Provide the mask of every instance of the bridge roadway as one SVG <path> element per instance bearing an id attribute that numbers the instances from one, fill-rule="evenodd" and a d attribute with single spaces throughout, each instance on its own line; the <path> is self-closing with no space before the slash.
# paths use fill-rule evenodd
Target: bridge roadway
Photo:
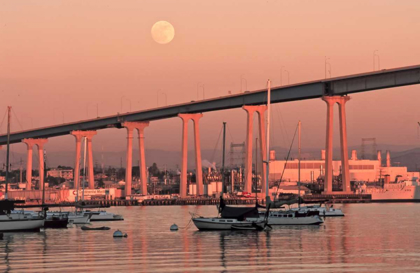
<path id="1" fill-rule="evenodd" d="M 110 128 L 122 128 L 121 123 L 125 121 L 150 121 L 175 117 L 181 113 L 199 113 L 236 108 L 240 108 L 244 105 L 253 105 L 266 104 L 266 89 L 250 91 L 238 94 L 180 104 L 133 112 L 86 120 L 40 128 L 11 133 L 10 138 L 10 143 L 19 143 L 22 139 L 29 138 L 48 138 L 56 136 L 66 135 L 75 130 L 94 130 Z M 344 95 L 361 92 L 418 84 L 420 83 L 420 65 L 383 70 L 367 73 L 328 79 L 272 88 L 271 103 L 277 103 L 318 98 L 325 96 Z M 7 135 L 0 135 L 0 145 L 5 145 L 7 142 Z"/>

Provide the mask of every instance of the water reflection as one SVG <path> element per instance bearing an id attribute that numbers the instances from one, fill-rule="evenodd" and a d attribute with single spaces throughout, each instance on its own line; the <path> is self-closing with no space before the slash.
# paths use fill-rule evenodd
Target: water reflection
<path id="1" fill-rule="evenodd" d="M 341 272 L 351 268 L 356 271 L 392 272 L 401 271 L 420 271 L 420 230 L 417 225 L 420 220 L 420 204 L 354 204 L 343 206 L 346 216 L 342 218 L 327 218 L 323 226 L 296 226 L 276 227 L 270 232 L 242 231 L 218 231 L 200 232 L 193 226 L 186 228 L 191 218 L 189 212 L 196 212 L 201 215 L 215 215 L 215 208 L 210 206 L 147 207 L 111 208 L 110 212 L 122 213 L 127 221 L 106 223 L 92 223 L 92 226 L 111 226 L 111 231 L 81 231 L 80 226 L 63 230 L 48 230 L 38 233 L 6 233 L 3 240 L 0 240 L 0 251 L 3 258 L 0 262 L 0 272 L 18 271 L 27 272 L 63 271 L 100 272 L 194 272 L 198 271 L 215 272 L 267 272 L 271 271 L 282 272 L 298 271 L 303 272 Z M 117 228 L 128 234 L 128 238 L 113 239 L 112 234 Z M 180 228 L 178 232 L 172 232 L 168 229 L 175 222 Z"/>

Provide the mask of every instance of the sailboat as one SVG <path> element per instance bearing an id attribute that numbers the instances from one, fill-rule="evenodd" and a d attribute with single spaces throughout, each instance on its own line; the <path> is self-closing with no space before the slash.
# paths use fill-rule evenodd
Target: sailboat
<path id="1" fill-rule="evenodd" d="M 223 148 L 222 171 L 222 192 L 218 209 L 219 217 L 205 217 L 193 215 L 192 220 L 196 227 L 200 230 L 264 230 L 272 227 L 267 223 L 269 210 L 270 206 L 267 206 L 266 212 L 261 219 L 257 204 L 253 207 L 241 207 L 227 206 L 224 201 L 223 194 L 225 191 L 224 177 L 225 147 L 225 140 L 226 124 L 224 121 L 223 126 Z"/>
<path id="2" fill-rule="evenodd" d="M 24 203 L 24 201 L 20 201 L 8 200 L 8 193 L 9 171 L 9 162 L 10 140 L 10 128 L 11 112 L 11 108 L 12 107 L 8 106 L 8 114 L 7 137 L 6 169 L 5 188 L 5 199 L 0 201 L 0 232 L 27 231 L 39 231 L 44 225 L 44 217 L 41 215 L 29 215 L 22 213 L 11 213 L 14 211 L 16 203 Z"/>
<path id="3" fill-rule="evenodd" d="M 80 207 L 82 208 L 81 213 L 83 216 L 88 218 L 89 222 L 94 221 L 119 221 L 124 220 L 123 216 L 121 215 L 111 213 L 107 212 L 104 210 L 93 211 L 89 210 L 84 210 L 83 207 L 84 209 L 83 203 Z M 87 141 L 85 137 L 84 158 L 84 172 L 82 190 L 82 202 L 84 199 L 84 189 L 86 181 L 86 145 Z"/>
<path id="4" fill-rule="evenodd" d="M 266 213 L 260 212 L 258 218 L 249 218 L 250 221 L 255 221 L 263 219 L 267 219 L 269 225 L 318 225 L 323 223 L 323 220 L 319 217 L 318 213 L 314 213 L 309 211 L 303 211 L 299 210 L 295 211 L 291 210 L 272 210 Z M 271 83 L 269 79 L 268 83 L 267 94 L 267 130 L 266 137 L 267 161 L 263 162 L 266 164 L 266 202 L 268 209 L 272 204 L 269 195 L 269 156 L 270 122 L 270 115 L 271 93 Z M 300 194 L 300 149 L 301 151 L 300 142 L 300 131 L 301 125 L 300 120 L 298 126 L 299 130 L 299 173 L 298 185 L 299 187 L 299 196 Z M 299 197 L 298 203 L 300 208 L 300 195 Z"/>

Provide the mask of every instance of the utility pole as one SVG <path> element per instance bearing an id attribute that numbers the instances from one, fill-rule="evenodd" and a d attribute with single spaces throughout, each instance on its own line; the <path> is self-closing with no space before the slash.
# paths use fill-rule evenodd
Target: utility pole
<path id="1" fill-rule="evenodd" d="M 8 191 L 9 173 L 9 158 L 10 152 L 9 154 L 10 142 L 10 130 L 11 112 L 11 106 L 8 106 L 8 116 L 7 135 L 7 145 L 6 164 L 6 175 L 5 179 L 6 183 L 5 196 L 5 200 L 9 199 L 8 198 Z"/>
<path id="2" fill-rule="evenodd" d="M 226 193 L 226 189 L 224 180 L 225 166 L 225 148 L 226 130 L 226 122 L 223 122 L 223 147 L 222 152 L 223 150 L 222 161 L 222 194 L 225 193 Z"/>

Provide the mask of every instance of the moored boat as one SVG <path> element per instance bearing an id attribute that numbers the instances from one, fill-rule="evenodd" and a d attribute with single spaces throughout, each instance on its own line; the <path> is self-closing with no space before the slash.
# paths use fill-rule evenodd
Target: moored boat
<path id="1" fill-rule="evenodd" d="M 26 231 L 39 231 L 44 225 L 44 218 L 40 215 L 36 215 L 20 213 L 11 213 L 14 209 L 14 205 L 17 201 L 7 200 L 2 200 L 0 203 L 0 232 Z"/>
<path id="2" fill-rule="evenodd" d="M 123 221 L 124 219 L 122 215 L 114 214 L 109 212 L 98 210 L 100 211 L 93 211 L 88 210 L 84 211 L 84 214 L 91 214 L 90 222 L 91 221 Z"/>
<path id="3" fill-rule="evenodd" d="M 297 211 L 305 213 L 316 212 L 318 212 L 321 217 L 343 217 L 344 215 L 343 211 L 340 209 L 334 208 L 333 205 L 324 205 L 326 206 L 318 205 L 313 205 L 311 206 L 302 206 L 299 208 L 291 208 L 292 211 Z"/>

